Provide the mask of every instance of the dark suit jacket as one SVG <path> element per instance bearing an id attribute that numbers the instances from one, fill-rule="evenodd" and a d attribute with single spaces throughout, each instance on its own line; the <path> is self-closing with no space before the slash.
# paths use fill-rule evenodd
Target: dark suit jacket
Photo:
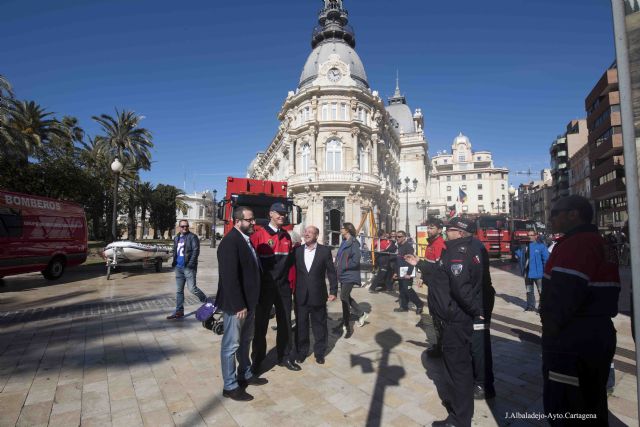
<path id="1" fill-rule="evenodd" d="M 235 313 L 246 308 L 250 311 L 254 311 L 257 304 L 260 292 L 260 271 L 257 263 L 248 244 L 241 233 L 233 227 L 230 232 L 224 237 L 218 247 L 217 252 L 219 275 L 218 291 L 216 297 L 216 303 L 221 310 Z"/>
<path id="2" fill-rule="evenodd" d="M 301 305 L 320 306 L 326 304 L 328 297 L 327 287 L 325 277 L 329 279 L 331 294 L 337 295 L 338 286 L 336 270 L 334 265 L 330 248 L 323 245 L 317 244 L 316 252 L 309 272 L 307 269 L 304 260 L 304 255 L 305 245 L 295 248 L 295 261 L 297 277 L 296 288 L 296 302 Z"/>

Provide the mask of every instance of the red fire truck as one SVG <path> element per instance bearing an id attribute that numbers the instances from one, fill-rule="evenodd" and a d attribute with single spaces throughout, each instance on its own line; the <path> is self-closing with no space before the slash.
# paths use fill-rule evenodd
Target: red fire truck
<path id="1" fill-rule="evenodd" d="M 233 218 L 232 220 L 233 209 L 237 206 L 245 206 L 252 209 L 255 217 L 257 227 L 265 227 L 269 222 L 269 208 L 273 203 L 280 202 L 284 204 L 288 209 L 288 213 L 284 228 L 291 231 L 294 225 L 299 224 L 301 219 L 301 211 L 300 207 L 294 204 L 292 199 L 287 197 L 287 181 L 273 181 L 257 180 L 244 178 L 228 177 L 227 182 L 225 198 L 218 205 L 218 218 L 224 222 L 224 234 L 230 231 L 233 226 Z"/>
<path id="2" fill-rule="evenodd" d="M 535 222 L 536 221 L 523 219 L 511 219 L 509 222 L 509 229 L 511 237 L 511 256 L 513 257 L 515 252 L 521 244 L 530 242 L 530 237 L 536 235 L 538 231 Z"/>
<path id="3" fill-rule="evenodd" d="M 511 254 L 511 240 L 508 226 L 507 217 L 503 215 L 480 215 L 477 219 L 477 225 L 476 236 L 485 246 L 490 256 L 495 256 L 500 257 Z"/>

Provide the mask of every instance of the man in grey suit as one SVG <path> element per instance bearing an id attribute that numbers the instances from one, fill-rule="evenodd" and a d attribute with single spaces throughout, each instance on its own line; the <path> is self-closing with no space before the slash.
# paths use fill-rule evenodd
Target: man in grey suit
<path id="1" fill-rule="evenodd" d="M 313 225 L 305 228 L 303 236 L 305 244 L 295 249 L 296 281 L 295 299 L 296 303 L 296 340 L 298 352 L 298 362 L 303 363 L 309 351 L 309 318 L 315 341 L 314 348 L 315 359 L 318 364 L 324 364 L 328 340 L 327 309 L 327 301 L 334 301 L 337 296 L 338 287 L 337 276 L 330 248 L 317 243 L 319 229 Z M 327 291 L 326 277 L 329 279 L 330 289 L 330 295 Z"/>

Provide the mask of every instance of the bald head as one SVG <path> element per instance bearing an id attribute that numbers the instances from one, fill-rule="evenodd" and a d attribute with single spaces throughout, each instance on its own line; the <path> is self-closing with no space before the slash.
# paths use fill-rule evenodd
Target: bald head
<path id="1" fill-rule="evenodd" d="M 317 241 L 319 234 L 319 229 L 313 225 L 309 225 L 304 229 L 304 233 L 303 236 L 305 244 L 309 246 L 313 246 Z"/>

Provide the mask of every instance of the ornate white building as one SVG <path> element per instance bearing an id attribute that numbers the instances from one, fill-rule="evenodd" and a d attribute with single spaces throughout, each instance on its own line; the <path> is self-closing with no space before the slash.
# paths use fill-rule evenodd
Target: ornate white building
<path id="1" fill-rule="evenodd" d="M 508 176 L 508 169 L 494 166 L 491 153 L 487 151 L 479 151 L 473 152 L 469 138 L 461 133 L 453 140 L 451 153 L 440 153 L 433 157 L 430 178 L 429 213 L 444 215 L 454 205 L 457 213 L 509 213 Z M 466 201 L 460 200 L 463 192 L 466 196 Z"/>
<path id="2" fill-rule="evenodd" d="M 409 203 L 410 225 L 414 226 L 422 214 L 415 206 L 416 201 L 427 197 L 428 160 L 423 118 L 419 109 L 412 113 L 398 88 L 386 107 L 377 91 L 371 91 L 364 67 L 355 49 L 355 35 L 348 23 L 348 14 L 340 0 L 325 0 L 323 9 L 319 12 L 319 25 L 314 30 L 312 38 L 312 51 L 304 65 L 297 89 L 289 92 L 278 116 L 281 123 L 277 132 L 265 152 L 259 152 L 247 170 L 250 178 L 288 181 L 290 194 L 303 211 L 302 227 L 311 224 L 320 228 L 321 241 L 337 244 L 339 228 L 344 221 L 354 223 L 357 227 L 365 213 L 372 211 L 378 227 L 387 230 L 404 226 L 405 209 L 406 195 L 399 192 L 398 180 L 406 176 L 418 180 L 417 191 L 410 193 Z"/>

